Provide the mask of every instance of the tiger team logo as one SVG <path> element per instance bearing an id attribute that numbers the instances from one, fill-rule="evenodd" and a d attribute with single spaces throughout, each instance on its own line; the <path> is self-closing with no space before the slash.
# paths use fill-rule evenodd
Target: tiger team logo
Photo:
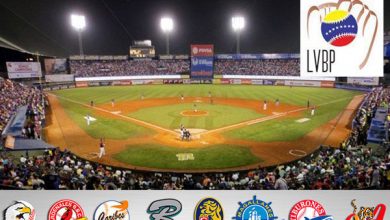
<path id="1" fill-rule="evenodd" d="M 333 220 L 333 218 L 331 215 L 327 215 L 327 214 L 324 208 L 321 204 L 316 201 L 312 200 L 302 200 L 295 204 L 291 210 L 289 214 L 289 220 Z"/>
<path id="2" fill-rule="evenodd" d="M 128 209 L 128 201 L 122 201 L 120 202 L 112 200 L 109 200 L 99 205 L 95 211 L 93 216 L 93 220 L 130 220 L 130 215 Z"/>
<path id="3" fill-rule="evenodd" d="M 36 216 L 35 210 L 31 204 L 27 202 L 23 201 L 15 201 L 14 204 L 13 204 L 5 209 L 3 215 L 3 219 L 6 220 L 35 220 Z"/>
<path id="4" fill-rule="evenodd" d="M 86 218 L 83 210 L 79 204 L 72 200 L 66 199 L 58 201 L 52 205 L 49 211 L 48 218 L 48 220 L 87 220 L 87 218 Z"/>
<path id="5" fill-rule="evenodd" d="M 383 76 L 383 0 L 301 0 L 301 76 L 308 77 L 340 77 L 344 76 L 357 77 L 374 77 Z"/>
<path id="6" fill-rule="evenodd" d="M 205 198 L 200 201 L 197 205 L 195 209 L 194 216 L 194 220 L 223 220 L 224 216 L 223 209 L 221 205 L 216 199 L 212 198 Z"/>
<path id="7" fill-rule="evenodd" d="M 351 205 L 353 208 L 353 213 L 352 213 L 345 219 L 348 220 L 382 220 L 386 219 L 384 218 L 386 210 L 386 205 L 382 204 L 378 204 L 378 205 L 374 207 L 372 205 L 371 207 L 361 206 L 359 210 L 358 207 L 356 204 L 356 200 L 355 199 L 351 201 Z"/>

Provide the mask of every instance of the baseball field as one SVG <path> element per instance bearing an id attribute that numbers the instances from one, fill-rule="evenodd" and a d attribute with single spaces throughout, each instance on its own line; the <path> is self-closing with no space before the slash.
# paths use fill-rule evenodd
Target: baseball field
<path id="1" fill-rule="evenodd" d="M 68 150 L 83 158 L 109 165 L 141 170 L 188 172 L 223 171 L 251 169 L 261 166 L 270 166 L 290 162 L 308 155 L 317 149 L 321 144 L 337 146 L 349 135 L 351 120 L 363 97 L 362 93 L 338 89 L 271 86 L 231 85 L 143 85 L 139 86 L 96 87 L 62 90 L 48 93 L 50 107 L 45 130 L 45 138 L 47 142 Z M 106 145 L 106 155 L 98 159 L 99 138 L 104 138 Z M 181 140 L 179 127 L 182 125 L 191 132 L 191 140 Z M 90 125 L 87 124 L 87 115 L 90 115 Z"/>

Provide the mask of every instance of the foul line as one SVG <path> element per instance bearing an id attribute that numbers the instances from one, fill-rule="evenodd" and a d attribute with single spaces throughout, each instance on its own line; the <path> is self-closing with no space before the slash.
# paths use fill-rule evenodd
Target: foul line
<path id="1" fill-rule="evenodd" d="M 116 114 L 105 109 L 93 106 L 93 107 L 84 103 L 79 102 L 71 99 L 55 95 L 51 93 L 49 93 L 49 95 L 63 99 L 68 101 L 74 103 L 81 105 L 85 107 L 95 109 L 103 112 L 108 113 L 114 116 L 120 117 L 136 123 L 144 126 L 145 127 L 153 128 L 153 129 L 167 132 L 177 135 L 177 133 L 176 132 L 159 126 L 143 121 L 130 117 L 119 114 Z"/>
<path id="2" fill-rule="evenodd" d="M 200 133 L 200 135 L 205 134 L 207 134 L 229 130 L 239 127 L 241 127 L 255 124 L 271 120 L 279 118 L 287 115 L 293 113 L 303 111 L 308 109 L 306 106 L 305 108 L 301 108 L 273 115 L 256 119 L 228 126 L 219 128 L 202 133 Z M 318 106 L 322 106 L 331 104 L 339 102 L 350 98 L 348 97 L 349 98 L 345 98 L 337 99 L 333 101 L 317 105 Z"/>

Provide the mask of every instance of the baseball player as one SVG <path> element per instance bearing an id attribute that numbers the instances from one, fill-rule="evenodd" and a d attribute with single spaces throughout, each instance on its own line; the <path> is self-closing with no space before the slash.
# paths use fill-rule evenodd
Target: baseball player
<path id="1" fill-rule="evenodd" d="M 267 110 L 267 100 L 265 100 L 264 99 L 263 108 L 264 111 Z"/>
<path id="2" fill-rule="evenodd" d="M 275 105 L 278 107 L 280 103 L 280 100 L 277 98 L 275 101 Z"/>
<path id="3" fill-rule="evenodd" d="M 311 116 L 314 116 L 315 112 L 315 107 L 314 105 L 311 109 Z"/>
<path id="4" fill-rule="evenodd" d="M 181 101 L 184 101 L 184 96 L 185 95 L 181 94 Z"/>
<path id="5" fill-rule="evenodd" d="M 89 114 L 87 114 L 86 118 L 87 122 L 87 126 L 89 126 L 91 121 L 91 118 Z"/>
<path id="6" fill-rule="evenodd" d="M 115 99 L 112 99 L 111 102 L 112 107 L 115 107 Z"/>
<path id="7" fill-rule="evenodd" d="M 103 140 L 103 138 L 101 138 L 100 141 L 99 150 L 100 148 L 99 157 L 100 158 L 105 155 L 105 144 Z"/>
<path id="8" fill-rule="evenodd" d="M 194 108 L 194 112 L 197 112 L 197 106 L 195 102 L 193 106 Z"/>
<path id="9" fill-rule="evenodd" d="M 94 107 L 94 101 L 92 101 L 94 100 L 90 101 L 90 106 L 93 107 Z"/>

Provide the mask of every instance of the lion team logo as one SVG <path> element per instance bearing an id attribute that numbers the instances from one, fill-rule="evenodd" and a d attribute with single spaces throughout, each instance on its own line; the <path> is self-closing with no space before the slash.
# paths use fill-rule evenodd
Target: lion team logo
<path id="1" fill-rule="evenodd" d="M 130 220 L 130 215 L 128 209 L 128 201 L 123 201 L 119 202 L 117 201 L 111 200 L 103 203 L 99 205 L 95 211 L 93 216 L 93 220 Z"/>
<path id="2" fill-rule="evenodd" d="M 289 214 L 289 220 L 333 220 L 333 218 L 331 215 L 327 215 L 327 214 L 323 206 L 319 203 L 313 200 L 302 200 L 295 204 L 291 210 Z"/>
<path id="3" fill-rule="evenodd" d="M 223 209 L 221 205 L 216 199 L 212 198 L 205 198 L 198 203 L 195 209 L 194 216 L 194 220 L 223 220 L 224 216 Z"/>
<path id="4" fill-rule="evenodd" d="M 150 220 L 173 220 L 175 216 L 176 216 L 181 212 L 182 208 L 182 204 L 178 200 L 174 199 L 161 199 L 163 200 L 158 200 L 151 203 L 147 209 L 147 213 L 150 214 Z"/>
<path id="5" fill-rule="evenodd" d="M 261 200 L 258 200 L 255 195 L 252 200 L 247 201 L 244 203 L 239 202 L 240 207 L 239 208 L 236 213 L 236 216 L 232 219 L 239 220 L 274 220 L 279 218 L 275 216 L 271 207 L 272 202 L 267 203 Z"/>
<path id="6" fill-rule="evenodd" d="M 35 210 L 31 204 L 27 202 L 23 201 L 15 201 L 11 206 L 7 207 L 4 211 L 4 220 L 35 220 L 36 216 Z"/>
<path id="7" fill-rule="evenodd" d="M 384 218 L 386 210 L 386 206 L 383 204 L 379 204 L 375 207 L 371 207 L 361 206 L 359 210 L 356 204 L 356 200 L 355 199 L 351 201 L 351 205 L 353 208 L 353 213 L 349 215 L 346 219 L 347 220 L 382 220 L 386 219 Z"/>
<path id="8" fill-rule="evenodd" d="M 72 200 L 66 199 L 58 201 L 56 203 L 52 205 L 49 211 L 48 218 L 48 220 L 87 220 L 87 218 L 86 218 L 83 210 L 79 204 Z"/>
<path id="9" fill-rule="evenodd" d="M 308 77 L 374 77 L 383 76 L 383 0 L 301 0 L 301 76 Z"/>

